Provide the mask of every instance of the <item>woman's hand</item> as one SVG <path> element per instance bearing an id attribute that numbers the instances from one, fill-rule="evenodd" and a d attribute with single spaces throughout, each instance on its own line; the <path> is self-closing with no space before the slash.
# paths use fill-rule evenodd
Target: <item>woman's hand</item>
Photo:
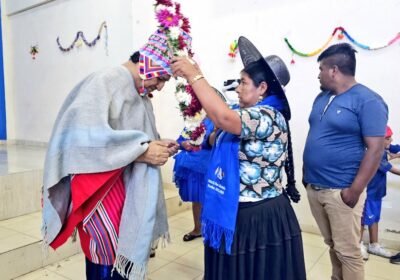
<path id="1" fill-rule="evenodd" d="M 182 56 L 178 56 L 171 59 L 171 68 L 173 72 L 174 77 L 182 77 L 184 78 L 191 84 L 194 78 L 199 75 L 202 75 L 201 71 L 196 62 L 191 58 L 186 57 Z"/>

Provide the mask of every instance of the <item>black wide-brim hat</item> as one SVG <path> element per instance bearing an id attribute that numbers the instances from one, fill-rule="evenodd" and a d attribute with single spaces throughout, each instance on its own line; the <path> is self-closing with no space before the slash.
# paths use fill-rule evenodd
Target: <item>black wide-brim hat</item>
<path id="1" fill-rule="evenodd" d="M 267 83 L 274 93 L 280 97 L 284 103 L 285 111 L 286 112 L 282 112 L 288 120 L 291 118 L 291 114 L 289 104 L 284 90 L 282 86 L 286 86 L 290 80 L 290 74 L 285 64 L 281 58 L 275 55 L 271 55 L 264 58 L 254 45 L 246 38 L 241 35 L 238 40 L 238 46 L 241 58 L 245 68 L 254 64 L 257 64 L 257 67 L 261 67 L 267 74 L 268 79 Z"/>

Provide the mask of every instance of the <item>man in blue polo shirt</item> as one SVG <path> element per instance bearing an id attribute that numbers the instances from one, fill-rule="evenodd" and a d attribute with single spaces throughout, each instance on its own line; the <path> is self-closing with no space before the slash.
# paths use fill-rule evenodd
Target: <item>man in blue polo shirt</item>
<path id="1" fill-rule="evenodd" d="M 309 119 L 310 127 L 303 155 L 303 181 L 306 185 L 307 193 L 312 213 L 324 238 L 325 243 L 330 246 L 330 254 L 332 265 L 332 279 L 343 279 L 360 280 L 364 279 L 364 265 L 360 249 L 360 230 L 362 213 L 366 195 L 365 188 L 378 169 L 383 150 L 383 145 L 388 115 L 388 110 L 386 104 L 380 96 L 365 86 L 356 82 L 355 77 L 356 62 L 354 49 L 347 43 L 330 46 L 318 58 L 320 72 L 318 77 L 320 81 L 322 91 L 315 99 Z"/>

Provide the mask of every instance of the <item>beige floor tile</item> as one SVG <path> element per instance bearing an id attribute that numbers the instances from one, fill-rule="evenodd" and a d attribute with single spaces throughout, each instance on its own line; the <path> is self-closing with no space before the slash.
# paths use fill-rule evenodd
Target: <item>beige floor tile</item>
<path id="1" fill-rule="evenodd" d="M 386 280 L 398 279 L 400 274 L 400 267 L 389 263 L 390 262 L 386 259 L 375 256 L 370 255 L 370 259 L 365 262 L 365 269 L 366 279 L 374 280 L 377 279 L 388 279 Z M 323 255 L 318 261 L 315 266 L 327 266 L 331 267 L 329 255 L 328 251 L 323 254 Z"/>
<path id="2" fill-rule="evenodd" d="M 32 219 L 33 218 L 29 215 L 25 215 L 18 217 L 9 219 L 1 221 L 0 222 L 0 227 L 8 227 L 14 224 L 19 224 L 19 223 L 28 221 Z"/>
<path id="3" fill-rule="evenodd" d="M 172 227 L 170 225 L 169 230 L 169 232 L 172 240 L 174 241 L 180 239 L 182 239 L 184 235 L 185 234 L 190 231 L 184 229 Z"/>
<path id="4" fill-rule="evenodd" d="M 382 257 L 371 254 L 369 254 L 369 260 L 371 260 L 379 262 L 388 263 L 389 261 L 389 259 L 387 258 Z M 392 251 L 393 253 L 395 252 L 393 251 Z M 390 249 L 389 251 L 391 251 Z"/>
<path id="5" fill-rule="evenodd" d="M 40 211 L 36 211 L 38 212 L 35 212 L 28 215 L 35 218 L 39 218 L 41 222 L 42 216 L 42 212 Z"/>
<path id="6" fill-rule="evenodd" d="M 152 258 L 150 258 L 148 265 L 148 273 L 150 273 L 154 272 L 164 266 L 170 263 L 171 261 L 166 260 L 161 258 L 156 254 L 156 257 Z"/>
<path id="7" fill-rule="evenodd" d="M 330 280 L 331 272 L 331 266 L 329 265 L 321 264 L 317 263 L 307 274 L 307 279 L 310 280 Z"/>
<path id="8" fill-rule="evenodd" d="M 178 244 L 170 244 L 164 248 L 158 248 L 156 252 L 156 256 L 165 260 L 172 261 L 182 256 L 192 250 L 193 248 L 191 247 Z"/>
<path id="9" fill-rule="evenodd" d="M 192 210 L 187 210 L 175 215 L 176 217 L 181 218 L 193 219 L 193 217 Z"/>
<path id="10" fill-rule="evenodd" d="M 0 228 L 0 242 L 1 244 L 1 240 L 5 238 L 8 238 L 14 235 L 16 232 L 7 228 L 1 227 Z"/>
<path id="11" fill-rule="evenodd" d="M 41 269 L 14 279 L 17 280 L 43 280 L 41 279 L 50 280 L 65 280 L 70 278 L 66 278 L 51 271 L 46 269 Z"/>
<path id="12" fill-rule="evenodd" d="M 327 249 L 328 248 L 324 248 L 307 245 L 303 245 L 304 251 L 305 262 L 314 263 L 316 263 L 323 255 Z"/>
<path id="13" fill-rule="evenodd" d="M 7 219 L 8 223 L 7 222 L 2 225 L 2 227 L 10 229 L 21 233 L 25 233 L 27 231 L 31 231 L 34 229 L 38 229 L 40 232 L 42 221 L 40 217 L 29 215 L 27 215 L 20 218 L 17 218 L 8 220 Z"/>
<path id="14" fill-rule="evenodd" d="M 313 247 L 327 248 L 327 246 L 324 242 L 322 237 L 319 235 L 302 232 L 302 236 L 303 244 L 306 245 L 315 246 Z"/>
<path id="15" fill-rule="evenodd" d="M 204 273 L 200 270 L 191 268 L 187 266 L 176 263 L 171 263 L 167 265 L 148 275 L 148 278 L 154 280 L 172 280 L 170 279 L 179 280 L 189 280 L 197 278 L 203 274 Z"/>
<path id="16" fill-rule="evenodd" d="M 204 252 L 203 247 L 195 249 L 194 249 L 189 252 L 181 257 L 177 258 L 174 262 L 188 266 L 199 270 L 204 271 Z"/>
<path id="17" fill-rule="evenodd" d="M 311 270 L 316 264 L 315 262 L 311 262 L 305 261 L 306 274 L 307 272 L 308 274 Z"/>
<path id="18" fill-rule="evenodd" d="M 36 226 L 36 227 L 31 228 L 23 231 L 20 233 L 22 233 L 31 237 L 35 238 L 39 240 L 41 240 L 43 239 L 41 231 L 41 228 Z"/>
<path id="19" fill-rule="evenodd" d="M 84 255 L 81 253 L 67 258 L 60 262 L 51 265 L 47 267 L 47 269 L 57 274 L 67 278 L 69 279 L 78 280 L 84 280 L 86 279 L 85 270 L 85 266 Z"/>
<path id="20" fill-rule="evenodd" d="M 391 279 L 378 277 L 373 276 L 365 275 L 365 280 L 389 280 Z"/>
<path id="21" fill-rule="evenodd" d="M 0 241 L 0 253 L 3 253 L 12 250 L 16 248 L 18 248 L 40 241 L 36 238 L 35 238 L 16 232 L 14 235 L 4 238 Z"/>
<path id="22" fill-rule="evenodd" d="M 193 248 L 203 247 L 203 238 L 201 237 L 195 239 L 191 241 L 183 241 L 183 234 L 180 235 L 172 238 L 171 239 L 172 244 L 176 244 Z M 187 233 L 186 231 L 185 233 Z"/>
<path id="23" fill-rule="evenodd" d="M 365 274 L 370 276 L 379 277 L 386 279 L 394 280 L 395 279 L 400 279 L 400 266 L 391 264 L 388 260 L 386 262 L 376 261 L 370 258 L 371 259 L 366 262 L 365 269 Z"/>
<path id="24" fill-rule="evenodd" d="M 188 232 L 192 230 L 194 226 L 194 224 L 193 219 L 183 218 L 179 218 L 174 220 L 170 222 L 169 221 L 169 226 L 172 227 L 182 229 L 188 231 Z"/>
<path id="25" fill-rule="evenodd" d="M 327 249 L 322 256 L 318 261 L 318 263 L 329 265 L 331 264 L 330 256 L 329 251 L 328 249 Z"/>
<path id="26" fill-rule="evenodd" d="M 0 254 L 0 279 L 10 279 L 32 272 L 42 268 L 42 249 L 41 242 L 37 241 L 28 245 L 16 248 Z"/>

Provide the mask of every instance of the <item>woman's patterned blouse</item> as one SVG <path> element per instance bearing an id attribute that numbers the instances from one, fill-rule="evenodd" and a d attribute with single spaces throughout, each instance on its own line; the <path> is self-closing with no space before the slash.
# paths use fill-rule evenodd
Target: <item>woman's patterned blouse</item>
<path id="1" fill-rule="evenodd" d="M 242 124 L 242 131 L 240 137 L 239 159 L 240 179 L 240 194 L 239 201 L 243 202 L 248 201 L 256 201 L 268 198 L 276 197 L 282 193 L 282 175 L 284 168 L 284 164 L 287 157 L 287 141 L 288 135 L 286 122 L 283 115 L 271 106 L 256 106 L 238 110 Z"/>

